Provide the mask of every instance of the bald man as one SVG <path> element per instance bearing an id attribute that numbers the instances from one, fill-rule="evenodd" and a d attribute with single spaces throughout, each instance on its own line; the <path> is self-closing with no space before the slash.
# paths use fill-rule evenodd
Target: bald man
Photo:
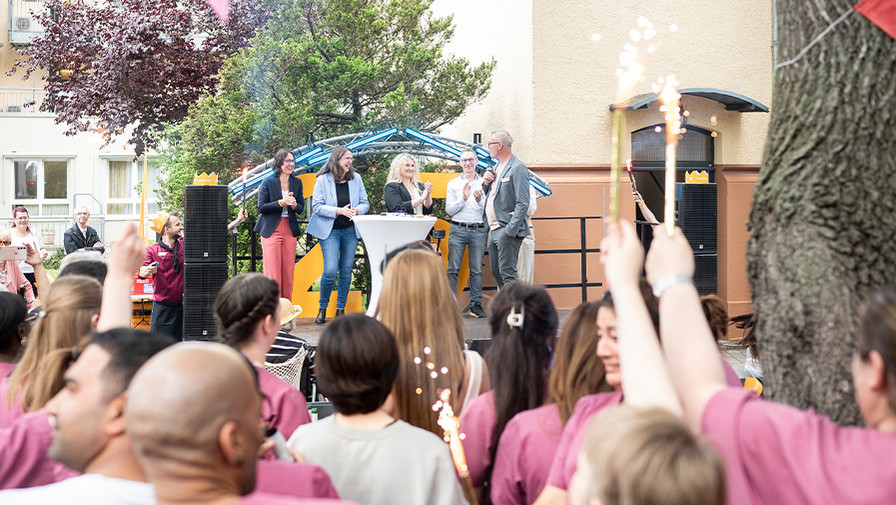
<path id="1" fill-rule="evenodd" d="M 347 503 L 337 500 L 297 500 L 265 493 L 251 493 L 256 485 L 256 456 L 263 439 L 263 427 L 261 417 L 261 396 L 254 370 L 247 360 L 236 351 L 222 344 L 203 342 L 184 342 L 166 349 L 147 362 L 134 378 L 129 393 L 125 412 L 126 427 L 136 455 L 155 489 L 159 505 L 187 502 L 197 504 L 318 504 Z"/>

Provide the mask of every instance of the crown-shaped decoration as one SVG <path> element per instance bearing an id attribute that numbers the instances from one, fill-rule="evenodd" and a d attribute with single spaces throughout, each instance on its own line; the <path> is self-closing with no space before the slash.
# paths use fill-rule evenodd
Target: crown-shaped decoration
<path id="1" fill-rule="evenodd" d="M 159 212 L 156 217 L 150 220 L 150 229 L 158 234 L 162 234 L 162 231 L 170 216 L 168 213 L 163 212 Z"/>
<path id="2" fill-rule="evenodd" d="M 218 185 L 218 178 L 217 174 L 213 171 L 210 175 L 204 172 L 195 176 L 193 181 L 193 185 Z"/>

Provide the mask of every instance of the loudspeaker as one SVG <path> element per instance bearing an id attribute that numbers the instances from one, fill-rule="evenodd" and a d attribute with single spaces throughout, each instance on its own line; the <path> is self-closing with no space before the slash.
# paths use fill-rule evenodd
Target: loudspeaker
<path id="1" fill-rule="evenodd" d="M 183 317 L 184 325 L 183 336 L 184 340 L 214 340 L 216 333 L 216 328 L 214 318 L 214 306 L 217 296 L 227 279 L 228 268 L 227 263 L 189 263 L 184 264 L 184 282 Z"/>
<path id="2" fill-rule="evenodd" d="M 675 185 L 678 204 L 678 223 L 696 254 L 717 253 L 717 188 L 715 183 L 687 184 L 679 183 Z"/>
<path id="3" fill-rule="evenodd" d="M 227 187 L 222 185 L 210 186 L 188 185 L 185 189 L 185 212 L 184 257 L 186 262 L 227 262 L 227 226 L 228 222 L 227 203 Z"/>
<path id="4" fill-rule="evenodd" d="M 695 254 L 695 264 L 694 283 L 700 296 L 717 293 L 718 263 L 718 254 Z"/>

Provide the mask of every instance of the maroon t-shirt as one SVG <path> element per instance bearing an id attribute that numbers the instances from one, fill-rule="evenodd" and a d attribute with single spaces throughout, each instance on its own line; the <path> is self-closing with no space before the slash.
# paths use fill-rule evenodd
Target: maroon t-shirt
<path id="1" fill-rule="evenodd" d="M 184 273 L 184 240 L 182 236 L 177 241 L 179 245 L 177 249 L 179 264 L 178 272 L 174 268 L 174 254 L 164 249 L 158 243 L 147 246 L 143 267 L 158 261 L 157 273 L 153 277 L 153 300 L 157 302 L 172 303 L 178 303 L 183 301 Z"/>

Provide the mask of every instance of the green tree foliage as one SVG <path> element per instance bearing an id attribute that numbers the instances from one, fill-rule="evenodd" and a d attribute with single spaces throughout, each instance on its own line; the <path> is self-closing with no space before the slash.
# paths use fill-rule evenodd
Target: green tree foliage
<path id="1" fill-rule="evenodd" d="M 166 129 L 167 147 L 164 152 L 167 177 L 158 196 L 165 209 L 183 208 L 183 188 L 196 173 L 216 171 L 222 184 L 237 178 L 243 165 L 253 166 L 271 157 L 281 147 L 293 148 L 304 143 L 309 134 L 320 139 L 392 124 L 434 130 L 458 118 L 470 104 L 482 99 L 489 90 L 494 61 L 474 66 L 464 59 L 442 53 L 453 34 L 452 17 L 437 18 L 429 11 L 433 0 L 289 0 L 282 2 L 267 24 L 246 46 L 224 62 L 217 94 L 204 97 L 192 106 L 185 120 Z M 370 195 L 378 194 L 382 185 L 370 186 L 381 170 L 379 160 L 356 159 L 356 168 L 367 183 Z M 254 202 L 250 203 L 250 219 L 254 219 Z"/>

